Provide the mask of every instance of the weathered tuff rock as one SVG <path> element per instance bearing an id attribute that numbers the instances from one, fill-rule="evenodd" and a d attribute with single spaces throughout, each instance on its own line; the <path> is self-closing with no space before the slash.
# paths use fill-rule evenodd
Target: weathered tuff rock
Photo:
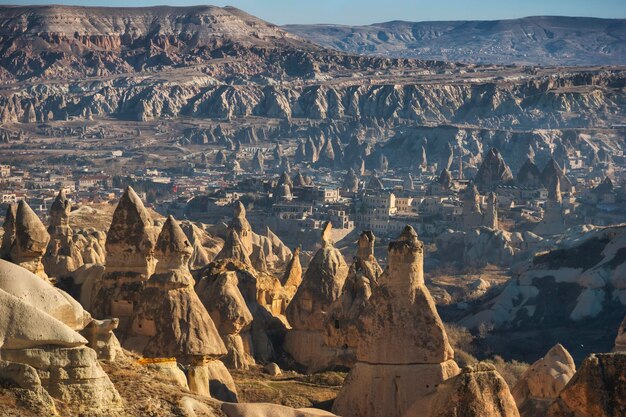
<path id="1" fill-rule="evenodd" d="M 264 287 L 263 282 L 269 282 L 266 278 L 270 279 L 279 287 L 281 286 L 277 279 L 259 273 L 249 266 L 235 259 L 215 260 L 200 272 L 200 278 L 195 288 L 200 298 L 208 310 L 216 313 L 214 304 L 221 301 L 237 309 L 245 319 L 245 308 L 240 304 L 242 296 L 248 311 L 252 316 L 252 321 L 248 327 L 244 327 L 239 333 L 243 342 L 243 351 L 247 355 L 241 356 L 242 349 L 237 343 L 237 338 L 232 339 L 232 348 L 237 350 L 233 360 L 241 360 L 245 363 L 251 363 L 248 355 L 258 362 L 267 362 L 273 360 L 275 355 L 274 340 L 279 340 L 284 337 L 285 329 L 284 318 L 273 314 L 272 303 L 267 301 L 272 296 Z M 233 314 L 233 321 L 225 320 L 219 324 L 222 329 L 223 334 L 232 334 L 235 329 L 229 326 L 239 327 L 241 323 L 238 319 L 239 314 Z M 220 317 L 216 314 L 216 321 L 221 321 Z M 218 301 L 211 297 L 218 296 Z M 232 287 L 236 282 L 237 288 Z M 234 274 L 236 279 L 230 278 Z"/>
<path id="2" fill-rule="evenodd" d="M 482 189 L 491 190 L 500 185 L 509 183 L 513 181 L 513 176 L 510 169 L 504 160 L 498 149 L 492 147 L 488 152 L 476 175 L 474 182 Z"/>
<path id="3" fill-rule="evenodd" d="M 0 289 L 18 298 L 22 301 L 46 313 L 62 322 L 73 330 L 81 330 L 92 321 L 90 314 L 83 309 L 81 305 L 65 292 L 55 287 L 48 282 L 43 280 L 30 271 L 19 266 L 0 259 Z"/>
<path id="4" fill-rule="evenodd" d="M 106 270 L 97 284 L 92 300 L 92 312 L 98 317 L 120 317 L 120 329 L 126 329 L 134 310 L 134 305 L 137 301 L 146 282 L 154 271 L 156 260 L 154 256 L 155 245 L 158 232 L 149 213 L 145 208 L 141 200 L 132 188 L 128 187 L 121 198 L 114 212 L 112 221 L 106 239 Z"/>
<path id="5" fill-rule="evenodd" d="M 235 271 L 223 271 L 212 280 L 203 280 L 198 284 L 197 289 L 203 302 L 216 325 L 219 333 L 229 353 L 222 360 L 228 368 L 240 369 L 246 369 L 255 363 L 251 354 L 245 349 L 243 340 L 240 333 L 248 329 L 253 320 L 252 316 L 238 287 L 238 279 Z"/>
<path id="6" fill-rule="evenodd" d="M 3 229 L 4 233 L 2 237 L 2 244 L 0 248 L 0 257 L 3 259 L 10 260 L 10 256 L 11 248 L 15 239 L 15 229 L 16 213 L 17 207 L 14 203 L 10 203 L 7 208 L 3 225 Z"/>
<path id="7" fill-rule="evenodd" d="M 348 267 L 340 251 L 334 247 L 330 236 L 332 227 L 328 221 L 321 235 L 322 245 L 311 261 L 300 285 L 286 311 L 286 316 L 292 328 L 287 334 L 285 341 L 284 348 L 299 363 L 305 366 L 311 371 L 332 367 L 337 353 L 335 349 L 325 346 L 324 337 L 324 323 L 328 312 L 332 304 L 339 296 L 348 273 Z"/>
<path id="8" fill-rule="evenodd" d="M 246 217 L 246 212 L 245 208 L 241 202 L 234 203 L 234 215 L 227 228 L 226 240 L 222 249 L 215 258 L 216 260 L 225 259 L 235 259 L 263 273 L 281 269 L 287 262 L 291 254 L 291 252 L 278 237 L 267 227 L 265 236 L 253 232 L 251 227 Z"/>
<path id="9" fill-rule="evenodd" d="M 460 324 L 469 328 L 475 328 L 482 323 L 499 328 L 515 328 L 519 326 L 544 325 L 595 317 L 615 302 L 626 305 L 626 282 L 624 272 L 626 260 L 622 254 L 626 247 L 626 226 L 618 225 L 605 227 L 591 227 L 558 242 L 558 247 L 537 255 L 531 260 L 515 268 L 513 277 L 506 285 L 501 293 L 476 313 L 461 320 Z M 562 297 L 557 304 L 551 294 L 560 293 Z"/>
<path id="10" fill-rule="evenodd" d="M 576 373 L 548 409 L 547 416 L 552 417 L 609 417 L 626 415 L 626 354 L 620 352 L 604 354 L 593 354 L 585 359 Z"/>
<path id="11" fill-rule="evenodd" d="M 542 358 L 531 365 L 521 376 L 512 391 L 513 396 L 520 412 L 523 417 L 538 417 L 545 416 L 547 409 L 551 402 L 555 400 L 559 394 L 576 372 L 575 362 L 567 350 L 562 345 L 557 344 Z"/>
<path id="12" fill-rule="evenodd" d="M 50 241 L 43 259 L 43 264 L 48 275 L 55 277 L 60 277 L 65 276 L 80 267 L 84 262 L 81 252 L 79 248 L 86 245 L 78 245 L 73 238 L 73 233 L 69 223 L 69 217 L 72 207 L 63 190 L 60 190 L 50 209 L 50 223 L 48 228 L 48 232 L 50 236 Z"/>
<path id="13" fill-rule="evenodd" d="M 523 186 L 535 187 L 541 185 L 541 174 L 538 168 L 534 162 L 529 158 L 528 158 L 524 164 L 523 164 L 518 172 L 517 176 L 516 181 L 518 185 Z"/>
<path id="14" fill-rule="evenodd" d="M 42 278 L 47 279 L 48 277 L 41 262 L 49 242 L 50 237 L 45 227 L 39 218 L 32 210 L 26 202 L 22 200 L 18 204 L 15 217 L 15 237 L 11 248 L 10 255 L 11 261 L 34 273 Z"/>
<path id="15" fill-rule="evenodd" d="M 359 332 L 355 325 L 372 293 L 372 289 L 376 287 L 379 277 L 383 272 L 374 256 L 375 235 L 370 231 L 365 231 L 359 236 L 357 253 L 350 268 L 347 278 L 343 286 L 341 294 L 331 307 L 325 324 L 326 330 L 326 343 L 343 351 L 339 356 L 344 361 L 344 365 L 352 365 L 355 361 L 354 349 L 358 344 Z"/>
<path id="16" fill-rule="evenodd" d="M 302 267 L 300 261 L 300 246 L 294 249 L 292 257 L 287 266 L 281 280 L 281 283 L 292 299 L 294 296 L 302 281 Z"/>
<path id="17" fill-rule="evenodd" d="M 429 417 L 520 417 L 519 413 L 506 381 L 502 378 L 492 365 L 480 363 L 463 369 L 460 374 L 445 381 L 438 387 L 432 403 L 432 407 Z M 406 417 L 418 417 L 424 415 L 423 409 L 416 408 L 405 414 Z"/>
<path id="18" fill-rule="evenodd" d="M 131 328 L 126 330 L 127 337 L 122 341 L 125 347 L 141 352 L 145 357 L 160 358 L 175 358 L 180 362 L 189 366 L 188 374 L 189 386 L 192 391 L 201 394 L 209 394 L 207 361 L 215 360 L 226 354 L 226 349 L 210 316 L 195 292 L 193 286 L 195 282 L 188 268 L 189 259 L 193 252 L 193 248 L 183 231 L 173 217 L 169 216 L 163 226 L 155 246 L 155 256 L 158 261 L 155 272 L 145 284 L 134 307 Z"/>
<path id="19" fill-rule="evenodd" d="M 18 364 L 25 372 L 29 372 L 31 376 L 27 381 L 23 379 L 13 381 L 23 388 L 31 390 L 43 389 L 54 398 L 69 405 L 76 412 L 93 413 L 113 411 L 121 406 L 121 400 L 115 388 L 98 363 L 96 352 L 85 346 L 88 341 L 57 319 L 31 305 L 0 289 L 0 354 L 5 362 Z"/>
<path id="20" fill-rule="evenodd" d="M 433 300 L 424 283 L 423 270 L 423 246 L 412 227 L 407 226 L 397 240 L 389 244 L 388 266 L 381 276 L 356 324 L 361 336 L 356 346 L 357 362 L 350 372 L 333 406 L 333 412 L 346 417 L 403 416 L 409 409 L 428 410 L 433 393 L 438 385 L 459 372 L 442 322 L 437 313 Z"/>

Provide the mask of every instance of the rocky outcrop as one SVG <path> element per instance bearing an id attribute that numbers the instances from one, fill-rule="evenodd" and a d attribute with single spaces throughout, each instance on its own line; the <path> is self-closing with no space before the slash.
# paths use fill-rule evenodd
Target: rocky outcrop
<path id="1" fill-rule="evenodd" d="M 43 262 L 47 274 L 53 277 L 59 277 L 66 276 L 81 266 L 84 262 L 82 257 L 81 248 L 84 250 L 88 245 L 81 241 L 82 245 L 77 244 L 73 238 L 73 232 L 69 224 L 69 217 L 72 207 L 63 190 L 60 190 L 50 209 L 50 223 L 48 228 L 48 232 L 51 238 L 44 257 Z"/>
<path id="2" fill-rule="evenodd" d="M 154 252 L 158 232 L 149 213 L 145 208 L 141 200 L 132 188 L 128 187 L 121 198 L 114 212 L 112 222 L 107 234 L 106 243 L 106 270 L 97 283 L 92 300 L 92 312 L 98 317 L 116 317 L 120 319 L 120 330 L 127 329 L 134 312 L 134 308 L 146 282 L 153 273 L 156 263 Z"/>
<path id="3" fill-rule="evenodd" d="M 158 262 L 155 272 L 145 284 L 133 306 L 133 313 L 130 328 L 126 329 L 126 336 L 123 340 L 124 347 L 141 352 L 144 356 L 152 358 L 174 358 L 189 367 L 187 374 L 190 389 L 194 392 L 205 395 L 209 393 L 207 362 L 215 360 L 227 353 L 226 349 L 211 318 L 195 292 L 193 278 L 188 268 L 188 262 L 193 252 L 192 245 L 174 218 L 170 215 L 164 224 L 154 247 L 154 254 Z"/>
<path id="4" fill-rule="evenodd" d="M 98 363 L 96 352 L 85 346 L 88 341 L 60 321 L 35 307 L 0 289 L 0 354 L 3 359 L 1 368 L 6 370 L 8 366 L 19 367 L 18 372 L 12 372 L 14 384 L 32 391 L 44 390 L 51 396 L 80 413 L 94 413 L 113 412 L 121 407 L 121 400 L 115 388 Z M 20 375 L 24 377 L 15 378 Z"/>
<path id="5" fill-rule="evenodd" d="M 465 232 L 448 230 L 437 236 L 436 241 L 438 258 L 445 263 L 454 263 L 463 267 L 480 267 L 489 264 L 504 266 L 509 266 L 528 255 L 531 249 L 536 247 L 541 238 L 534 236 L 530 232 L 522 233 L 513 233 L 481 227 Z"/>
<path id="6" fill-rule="evenodd" d="M 71 329 L 76 331 L 81 330 L 92 321 L 91 315 L 81 307 L 79 303 L 66 293 L 50 284 L 26 269 L 6 261 L 0 260 L 0 289 L 18 298 L 22 301 L 48 314 L 63 323 Z"/>
<path id="7" fill-rule="evenodd" d="M 239 369 L 247 369 L 255 363 L 253 356 L 245 347 L 241 332 L 249 330 L 253 317 L 239 289 L 237 274 L 233 271 L 223 271 L 210 280 L 206 279 L 199 282 L 196 288 L 203 302 L 212 318 L 227 349 L 228 353 L 222 360 L 228 368 Z"/>
<path id="8" fill-rule="evenodd" d="M 322 246 L 316 253 L 309 265 L 300 285 L 286 311 L 287 318 L 292 328 L 287 334 L 284 347 L 287 352 L 299 363 L 311 371 L 332 367 L 337 353 L 334 349 L 325 346 L 324 339 L 324 323 L 327 314 L 333 302 L 340 296 L 343 285 L 348 273 L 348 267 L 340 251 L 334 247 L 331 237 L 332 225 L 327 221 L 321 236 Z"/>
<path id="9" fill-rule="evenodd" d="M 361 334 L 355 350 L 357 362 L 350 372 L 333 406 L 333 412 L 347 417 L 402 416 L 409 410 L 428 410 L 436 387 L 445 380 L 457 374 L 459 370 L 453 359 L 453 351 L 450 345 L 442 322 L 438 315 L 432 298 L 424 283 L 423 270 L 423 245 L 412 228 L 408 225 L 397 240 L 389 244 L 388 266 L 381 276 L 356 324 Z"/>
<path id="10" fill-rule="evenodd" d="M 462 369 L 460 374 L 445 381 L 438 387 L 432 402 L 432 408 L 429 417 L 454 417 L 458 416 L 469 417 L 520 417 L 519 413 L 506 381 L 502 378 L 493 366 L 485 363 L 480 363 Z M 417 417 L 424 414 L 422 409 L 417 408 L 410 411 L 404 415 L 410 417 Z"/>
<path id="11" fill-rule="evenodd" d="M 3 230 L 2 243 L 0 249 L 0 257 L 6 260 L 10 260 L 10 255 L 12 246 L 15 239 L 15 226 L 17 205 L 11 203 L 7 207 L 5 218 L 3 224 Z"/>
<path id="12" fill-rule="evenodd" d="M 15 237 L 10 250 L 10 260 L 44 279 L 48 278 L 42 263 L 42 259 L 50 240 L 50 236 L 42 222 L 26 202 L 22 200 L 18 204 L 15 217 Z"/>
<path id="13" fill-rule="evenodd" d="M 504 160 L 498 149 L 492 147 L 487 153 L 478 171 L 474 180 L 477 185 L 482 189 L 493 190 L 499 185 L 511 183 L 513 180 L 513 175 L 510 169 Z"/>
<path id="14" fill-rule="evenodd" d="M 261 274 L 257 271 L 235 259 L 215 260 L 200 272 L 200 278 L 195 288 L 203 303 L 213 316 L 221 331 L 222 337 L 228 339 L 226 343 L 229 351 L 230 364 L 239 367 L 247 367 L 255 361 L 264 363 L 274 360 L 276 352 L 275 343 L 284 337 L 285 329 L 284 317 L 273 313 L 271 294 L 264 287 L 263 283 L 271 280 L 281 288 L 279 281 L 275 278 Z M 245 323 L 249 320 L 246 310 L 251 314 L 252 320 L 248 327 Z M 235 311 L 224 311 L 230 307 Z M 283 301 L 279 299 L 281 306 Z M 239 342 L 243 342 L 243 348 Z"/>
<path id="15" fill-rule="evenodd" d="M 302 274 L 303 270 L 300 261 L 300 247 L 296 247 L 293 252 L 291 260 L 289 262 L 281 279 L 281 283 L 292 299 L 294 296 L 302 281 Z"/>
<path id="16" fill-rule="evenodd" d="M 534 363 L 521 375 L 512 391 L 513 396 L 522 417 L 538 417 L 545 416 L 548 407 L 557 397 L 576 372 L 576 367 L 573 359 L 567 350 L 562 345 L 556 344 L 545 356 Z"/>
<path id="17" fill-rule="evenodd" d="M 548 410 L 547 417 L 604 417 L 626 415 L 626 384 L 624 384 L 624 375 L 626 375 L 626 353 L 612 353 L 610 354 L 594 354 L 585 359 L 576 373 L 562 391 Z"/>
<path id="18" fill-rule="evenodd" d="M 343 365 L 350 366 L 354 364 L 356 358 L 354 350 L 358 344 L 360 334 L 356 324 L 370 297 L 373 289 L 377 286 L 379 276 L 383 272 L 374 256 L 375 235 L 370 231 L 363 231 L 359 237 L 357 253 L 350 268 L 340 296 L 332 305 L 326 319 L 326 344 L 342 351 L 338 356 L 341 360 Z"/>
<path id="19" fill-rule="evenodd" d="M 538 168 L 532 160 L 529 157 L 521 167 L 517 175 L 516 180 L 517 184 L 522 186 L 531 187 L 536 187 L 541 185 L 541 174 Z"/>
<path id="20" fill-rule="evenodd" d="M 626 226 L 619 225 L 606 227 L 592 227 L 559 242 L 557 248 L 538 254 L 531 260 L 517 266 L 513 271 L 514 275 L 501 292 L 478 312 L 462 320 L 461 324 L 469 328 L 478 327 L 481 323 L 498 328 L 516 328 L 520 326 L 548 326 L 555 323 L 571 322 L 598 316 L 615 302 L 626 306 L 626 288 L 623 272 L 626 261 L 623 255 L 626 245 Z M 559 302 L 555 302 L 553 294 L 560 294 Z"/>

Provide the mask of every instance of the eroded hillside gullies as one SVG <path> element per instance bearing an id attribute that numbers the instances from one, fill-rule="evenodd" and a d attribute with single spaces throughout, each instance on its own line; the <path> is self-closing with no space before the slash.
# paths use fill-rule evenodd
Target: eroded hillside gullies
<path id="1" fill-rule="evenodd" d="M 343 78 L 341 82 L 317 82 L 310 86 L 295 82 L 267 86 L 254 80 L 242 80 L 238 83 L 194 73 L 186 74 L 181 68 L 183 79 L 173 74 L 167 81 L 151 77 L 127 77 L 93 83 L 70 82 L 58 84 L 51 88 L 42 85 L 17 92 L 8 91 L 0 97 L 0 119 L 5 123 L 16 122 L 29 123 L 92 116 L 109 116 L 133 120 L 149 120 L 165 117 L 187 116 L 212 119 L 225 119 L 258 116 L 270 118 L 304 118 L 320 120 L 378 119 L 416 124 L 464 124 L 494 128 L 514 129 L 606 126 L 623 112 L 625 99 L 622 90 L 626 78 L 622 70 L 573 73 L 562 72 L 555 76 L 520 74 L 515 79 L 501 80 L 488 76 L 460 81 L 452 76 L 440 76 L 435 68 L 425 71 L 433 77 L 393 77 L 393 71 L 365 85 L 362 79 Z M 340 74 L 330 71 L 325 74 L 331 78 Z"/>

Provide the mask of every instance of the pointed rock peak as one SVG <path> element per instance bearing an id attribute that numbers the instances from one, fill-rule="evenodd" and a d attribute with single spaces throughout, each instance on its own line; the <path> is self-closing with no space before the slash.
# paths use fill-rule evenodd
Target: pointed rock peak
<path id="1" fill-rule="evenodd" d="M 160 261 L 164 258 L 168 258 L 169 257 L 181 259 L 190 257 L 193 252 L 193 247 L 177 221 L 170 214 L 164 224 L 158 237 L 156 245 L 157 257 Z"/>
<path id="2" fill-rule="evenodd" d="M 293 178 L 293 185 L 296 187 L 302 187 L 307 185 L 306 182 L 305 178 L 303 176 L 300 172 L 297 172 Z"/>
<path id="3" fill-rule="evenodd" d="M 322 247 L 333 246 L 334 243 L 332 237 L 332 223 L 328 220 L 323 227 L 321 235 Z"/>
<path id="4" fill-rule="evenodd" d="M 375 235 L 371 231 L 367 230 L 361 233 L 359 237 L 358 244 L 357 257 L 365 260 L 374 255 Z"/>
<path id="5" fill-rule="evenodd" d="M 51 207 L 50 212 L 50 226 L 54 228 L 58 226 L 69 226 L 69 216 L 71 212 L 71 202 L 67 199 L 64 189 L 60 190 Z"/>
<path id="6" fill-rule="evenodd" d="M 48 235 L 45 227 L 39 218 L 27 203 L 23 200 L 21 200 L 18 205 L 16 213 L 16 229 L 18 233 L 27 233 L 31 239 L 38 240 L 38 236 Z"/>
<path id="7" fill-rule="evenodd" d="M 234 217 L 246 217 L 246 211 L 245 207 L 242 203 L 241 201 L 237 201 L 234 205 Z"/>
<path id="8" fill-rule="evenodd" d="M 238 260 L 248 266 L 252 265 L 246 248 L 245 247 L 237 230 L 230 230 L 228 234 L 225 242 L 222 251 L 218 254 L 217 259 L 225 259 L 229 258 Z"/>
<path id="9" fill-rule="evenodd" d="M 408 225 L 406 225 L 403 230 L 399 236 L 397 240 L 399 242 L 406 242 L 411 244 L 414 245 L 419 241 L 418 239 L 418 235 L 417 233 L 412 226 Z"/>
<path id="10" fill-rule="evenodd" d="M 66 194 L 64 189 L 61 189 L 58 193 L 51 207 L 51 212 L 55 212 L 68 211 L 68 207 L 69 208 L 71 209 L 69 200 L 67 199 Z"/>
<path id="11" fill-rule="evenodd" d="M 562 345 L 558 343 L 549 350 L 546 355 L 544 359 L 547 359 L 551 361 L 557 361 L 565 364 L 569 364 L 575 366 L 574 363 L 575 363 L 571 355 L 567 349 Z"/>
<path id="12" fill-rule="evenodd" d="M 131 186 L 127 187 L 118 204 L 113 214 L 111 225 L 107 234 L 106 246 L 109 251 L 115 245 L 121 243 L 124 245 L 132 245 L 140 248 L 140 252 L 152 252 L 156 238 L 153 221 L 151 216 L 141 200 Z"/>

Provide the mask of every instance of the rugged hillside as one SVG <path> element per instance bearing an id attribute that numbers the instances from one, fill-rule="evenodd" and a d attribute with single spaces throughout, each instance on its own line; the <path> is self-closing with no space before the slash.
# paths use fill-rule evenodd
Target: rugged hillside
<path id="1" fill-rule="evenodd" d="M 357 65 L 386 66 L 388 61 L 357 58 L 327 52 L 323 48 L 292 35 L 275 26 L 232 7 L 223 8 L 211 6 L 127 8 L 55 6 L 0 7 L 0 80 L 43 78 L 69 78 L 149 71 L 161 71 L 165 68 L 212 64 L 206 71 L 212 75 L 268 72 L 280 76 L 306 76 L 314 73 L 318 65 L 326 65 L 330 68 Z M 243 60 L 243 66 L 231 61 Z"/>
<path id="2" fill-rule="evenodd" d="M 605 19 L 543 16 L 510 20 L 476 21 L 412 22 L 396 21 L 363 26 L 319 25 L 290 25 L 282 27 L 288 31 L 319 44 L 339 50 L 367 54 L 478 63 L 550 65 L 593 65 L 626 64 L 626 19 Z"/>
<path id="3" fill-rule="evenodd" d="M 464 319 L 461 324 L 471 328 L 477 327 L 483 323 L 496 328 L 515 328 L 551 326 L 594 318 L 606 313 L 617 313 L 619 321 L 623 315 L 626 303 L 624 284 L 624 272 L 626 265 L 626 225 L 617 225 L 604 228 L 593 228 L 578 235 L 574 234 L 558 244 L 558 248 L 538 255 L 531 261 L 514 269 L 514 276 L 499 295 L 482 306 L 480 311 Z"/>
<path id="4" fill-rule="evenodd" d="M 562 156 L 580 145 L 610 154 L 624 146 L 613 139 L 621 134 L 619 126 L 626 125 L 626 67 L 543 68 L 447 63 L 438 61 L 353 55 L 315 45 L 234 8 L 211 7 L 91 8 L 62 6 L 28 7 L 0 7 L 0 121 L 4 130 L 3 137 L 19 138 L 24 123 L 48 137 L 62 133 L 56 123 L 111 119 L 147 122 L 184 117 L 207 120 L 213 132 L 183 132 L 181 143 L 217 142 L 229 147 L 236 142 L 288 138 L 308 138 L 295 134 L 305 121 L 312 129 L 321 129 L 328 138 L 340 134 L 344 146 L 358 133 L 369 132 L 366 136 L 377 140 L 396 139 L 382 151 L 389 160 L 400 166 L 412 163 L 403 152 L 424 147 L 431 162 L 451 143 L 456 155 L 471 155 L 469 163 L 478 163 L 485 147 L 497 146 L 514 169 L 524 161 L 530 147 L 540 161 L 555 152 Z M 264 133 L 242 125 L 251 121 L 262 126 Z M 269 125 L 280 128 L 268 133 Z M 363 149 L 364 160 L 371 153 Z"/>

